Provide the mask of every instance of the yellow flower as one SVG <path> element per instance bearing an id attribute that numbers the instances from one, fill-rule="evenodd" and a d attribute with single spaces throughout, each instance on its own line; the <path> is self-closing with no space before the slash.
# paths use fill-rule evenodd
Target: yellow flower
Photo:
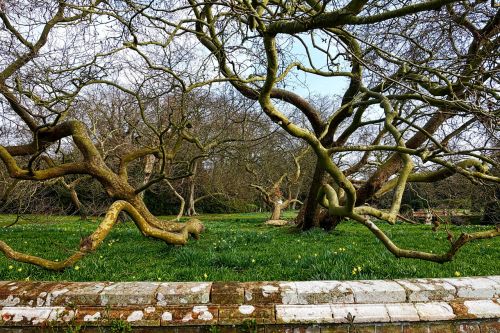
<path id="1" fill-rule="evenodd" d="M 77 271 L 81 268 L 79 266 L 75 266 L 74 269 L 75 270 Z"/>
<path id="2" fill-rule="evenodd" d="M 29 276 L 25 278 L 24 281 L 30 281 L 30 277 Z"/>
<path id="3" fill-rule="evenodd" d="M 255 259 L 252 259 L 251 262 L 254 263 L 256 262 Z"/>
<path id="4" fill-rule="evenodd" d="M 15 267 L 13 265 L 9 265 L 8 268 L 10 270 L 11 270 Z"/>
<path id="5" fill-rule="evenodd" d="M 159 281 L 163 280 L 159 277 L 156 279 Z"/>
<path id="6" fill-rule="evenodd" d="M 301 255 L 298 255 L 298 259 L 301 259 Z"/>
<path id="7" fill-rule="evenodd" d="M 103 256 L 101 254 L 99 258 L 102 259 L 103 259 Z"/>
<path id="8" fill-rule="evenodd" d="M 455 271 L 454 275 L 457 277 L 461 276 L 461 273 L 459 271 Z"/>
<path id="9" fill-rule="evenodd" d="M 207 273 L 204 273 L 204 278 L 207 279 L 208 277 Z"/>
<path id="10" fill-rule="evenodd" d="M 318 253 L 314 253 L 314 256 L 317 257 L 318 255 Z"/>
<path id="11" fill-rule="evenodd" d="M 22 271 L 22 268 L 18 268 L 17 271 L 20 272 Z"/>

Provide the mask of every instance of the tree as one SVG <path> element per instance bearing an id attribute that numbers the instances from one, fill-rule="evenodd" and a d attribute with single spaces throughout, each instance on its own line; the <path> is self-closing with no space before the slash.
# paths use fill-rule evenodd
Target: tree
<path id="1" fill-rule="evenodd" d="M 292 175 L 288 170 L 284 172 L 276 179 L 268 181 L 269 186 L 252 183 L 250 187 L 254 188 L 259 192 L 260 196 L 271 213 L 269 220 L 280 220 L 282 211 L 288 208 L 291 204 L 296 202 L 301 203 L 296 197 L 293 197 L 293 189 L 297 184 L 301 175 L 301 168 L 300 161 L 308 151 L 305 149 L 296 156 L 292 156 L 295 169 Z M 259 183 L 263 183 L 262 176 L 266 171 L 253 169 L 251 165 L 247 163 L 246 170 L 253 175 L 255 180 Z M 264 167 L 270 169 L 273 167 L 266 163 Z M 277 153 L 272 154 L 273 158 L 276 158 Z M 281 162 L 286 164 L 288 162 Z"/>
<path id="2" fill-rule="evenodd" d="M 472 133 L 494 132 L 498 119 L 498 65 L 495 61 L 498 48 L 499 13 L 487 1 L 467 2 L 454 0 L 392 3 L 369 2 L 365 0 L 284 2 L 278 1 L 247 2 L 243 1 L 219 2 L 190 0 L 167 5 L 159 2 L 128 1 L 128 6 L 145 22 L 154 22 L 155 29 L 173 39 L 179 34 L 192 34 L 209 52 L 202 64 L 217 62 L 217 72 L 206 70 L 206 75 L 213 74 L 206 82 L 227 81 L 245 97 L 257 101 L 269 118 L 291 135 L 308 143 L 317 155 L 316 168 L 300 223 L 303 229 L 319 226 L 322 219 L 331 219 L 333 224 L 344 218 L 350 218 L 366 226 L 394 255 L 440 262 L 449 261 L 464 244 L 473 240 L 498 236 L 500 231 L 494 230 L 451 237 L 449 251 L 441 254 L 403 249 L 396 246 L 371 218 L 383 220 L 392 224 L 396 222 L 404 190 L 409 182 L 431 182 L 458 173 L 475 182 L 499 182 L 499 178 L 488 173 L 488 169 L 497 165 L 490 155 L 497 149 L 480 135 L 470 140 Z M 336 106 L 330 110 L 318 110 L 312 102 L 289 88 L 297 84 L 297 75 L 330 78 L 335 84 L 348 83 Z M 146 57 L 152 52 L 141 45 L 154 45 L 150 35 L 137 33 L 129 25 L 129 31 L 135 40 L 134 49 Z M 390 209 L 386 212 L 366 204 L 389 192 L 393 193 Z M 308 121 L 304 127 L 297 120 L 301 118 L 285 110 L 287 105 Z M 324 207 L 329 214 L 322 214 L 320 207 Z"/>
<path id="3" fill-rule="evenodd" d="M 100 225 L 92 234 L 82 239 L 78 251 L 63 261 L 57 262 L 16 251 L 0 240 L 0 250 L 12 259 L 37 265 L 48 269 L 59 270 L 72 265 L 100 245 L 115 223 L 118 215 L 122 211 L 128 213 L 145 236 L 156 238 L 171 244 L 185 244 L 190 236 L 198 237 L 204 226 L 196 219 L 183 223 L 161 221 L 152 215 L 145 205 L 140 194 L 152 184 L 178 175 L 169 176 L 163 167 L 175 158 L 182 143 L 186 141 L 203 148 L 203 144 L 190 131 L 190 125 L 185 116 L 184 101 L 187 92 L 182 90 L 176 99 L 168 98 L 176 87 L 168 80 L 151 82 L 151 77 L 139 73 L 125 83 L 109 80 L 106 72 L 117 59 L 106 59 L 106 64 L 100 64 L 101 53 L 96 54 L 85 45 L 88 37 L 99 39 L 93 28 L 103 22 L 93 18 L 91 12 L 104 2 L 98 0 L 81 7 L 74 3 L 62 1 L 39 3 L 26 2 L 8 3 L 1 8 L 0 17 L 2 21 L 1 39 L 2 67 L 0 71 L 0 91 L 4 116 L 2 125 L 17 129 L 19 141 L 11 136 L 4 137 L 0 150 L 0 156 L 11 178 L 26 181 L 43 181 L 60 178 L 69 175 L 85 175 L 97 180 L 114 201 Z M 128 107 L 139 115 L 140 123 L 133 124 L 124 119 L 114 125 L 121 128 L 130 128 L 129 134 L 135 139 L 136 145 L 129 145 L 127 150 L 116 153 L 116 159 L 106 159 L 92 138 L 86 122 L 71 116 L 72 112 L 79 113 L 78 106 L 91 86 L 112 87 L 129 97 Z M 154 155 L 161 161 L 159 171 L 147 183 L 134 186 L 128 174 L 129 166 L 148 155 Z M 78 151 L 78 159 L 68 161 L 55 158 L 62 151 Z M 70 47 L 57 44 L 58 35 L 62 30 L 73 43 Z M 113 51 L 101 41 L 96 47 L 100 52 Z M 146 136 L 146 140 L 140 141 L 141 134 Z M 161 109 L 158 105 L 168 106 Z"/>
<path id="4" fill-rule="evenodd" d="M 240 149 L 245 146 L 265 139 L 265 136 L 253 132 L 251 128 L 254 124 L 250 125 L 254 116 L 249 114 L 250 107 L 246 103 L 222 90 L 221 92 L 209 92 L 194 94 L 189 103 L 190 115 L 188 119 L 191 127 L 196 128 L 196 138 L 192 138 L 195 145 L 185 145 L 181 148 L 183 158 L 187 158 L 193 162 L 189 164 L 189 176 L 177 180 L 173 182 L 166 182 L 168 187 L 180 202 L 180 207 L 177 220 L 183 215 L 192 216 L 197 215 L 196 204 L 206 199 L 218 196 L 223 198 L 227 194 L 215 186 L 207 186 L 206 174 L 214 168 L 214 160 L 220 155 L 224 156 L 229 154 L 228 152 Z M 203 146 L 201 142 L 206 142 Z M 176 167 L 174 162 L 173 167 Z"/>

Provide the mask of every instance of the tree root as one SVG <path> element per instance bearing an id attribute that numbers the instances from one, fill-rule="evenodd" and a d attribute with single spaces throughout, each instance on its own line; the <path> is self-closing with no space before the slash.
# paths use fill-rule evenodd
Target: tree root
<path id="1" fill-rule="evenodd" d="M 81 240 L 79 249 L 72 255 L 63 261 L 59 262 L 50 260 L 16 251 L 9 246 L 4 241 L 0 241 L 0 250 L 7 257 L 14 260 L 35 265 L 50 270 L 62 270 L 73 265 L 89 253 L 95 250 L 104 240 L 116 223 L 118 216 L 121 211 L 125 211 L 130 215 L 137 226 L 145 236 L 152 237 L 163 240 L 170 244 L 182 245 L 187 243 L 190 234 L 197 239 L 204 228 L 202 223 L 199 220 L 193 219 L 184 224 L 180 223 L 171 224 L 166 222 L 165 226 L 169 225 L 169 229 L 159 228 L 153 226 L 145 220 L 142 216 L 129 202 L 119 200 L 113 203 L 108 210 L 103 220 L 92 234 Z"/>

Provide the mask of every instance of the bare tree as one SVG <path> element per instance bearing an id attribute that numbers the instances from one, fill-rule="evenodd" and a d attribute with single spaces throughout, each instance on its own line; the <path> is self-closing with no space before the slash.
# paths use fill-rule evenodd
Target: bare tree
<path id="1" fill-rule="evenodd" d="M 250 184 L 250 187 L 255 188 L 259 193 L 262 199 L 271 212 L 270 220 L 280 220 L 282 211 L 288 208 L 292 204 L 297 202 L 301 204 L 303 203 L 295 197 L 293 197 L 293 187 L 297 185 L 301 175 L 301 171 L 300 160 L 304 157 L 307 152 L 306 148 L 296 156 L 293 156 L 293 159 L 295 170 L 293 174 L 291 174 L 287 171 L 282 174 L 275 180 L 270 181 L 270 186 L 255 184 Z M 263 177 L 259 177 L 264 173 L 262 170 L 258 171 L 249 164 L 246 165 L 246 170 L 253 175 L 255 180 L 259 181 Z"/>
<path id="2" fill-rule="evenodd" d="M 254 2 L 236 1 L 218 3 L 190 0 L 175 4 L 128 2 L 128 7 L 145 21 L 154 23 L 157 30 L 173 38 L 182 32 L 196 37 L 209 53 L 199 67 L 212 77 L 200 83 L 227 81 L 245 97 L 257 101 L 269 118 L 291 135 L 307 142 L 317 155 L 316 168 L 302 216 L 301 227 L 305 229 L 320 225 L 322 219 L 330 219 L 334 224 L 343 218 L 350 218 L 365 226 L 396 256 L 443 262 L 451 260 L 456 252 L 469 241 L 499 236 L 500 230 L 493 230 L 451 237 L 449 250 L 441 254 L 398 248 L 370 217 L 394 224 L 397 219 L 404 190 L 409 182 L 421 181 L 430 182 L 459 173 L 476 182 L 500 182 L 487 170 L 497 164 L 489 157 L 497 148 L 483 137 L 473 135 L 475 129 L 494 133 L 498 124 L 498 65 L 495 60 L 498 53 L 498 37 L 500 14 L 487 2 L 465 3 L 457 0 L 392 3 L 361 0 L 323 2 L 314 0 L 296 3 L 273 1 Z M 348 83 L 339 101 L 332 110 L 318 110 L 313 102 L 291 90 L 298 76 L 330 78 L 335 84 Z M 388 212 L 364 204 L 393 189 L 391 206 Z M 151 60 L 143 45 L 154 45 L 150 38 L 141 36 L 128 29 L 137 41 L 132 48 Z M 287 104 L 308 121 L 304 127 L 287 109 Z M 215 73 L 203 65 L 216 62 L 219 68 Z M 370 134 L 362 142 L 360 133 Z M 322 214 L 320 207 L 324 207 L 329 214 Z"/>
<path id="3" fill-rule="evenodd" d="M 197 238 L 204 226 L 196 219 L 181 224 L 174 221 L 162 221 L 152 216 L 139 194 L 153 184 L 169 177 L 164 171 L 164 165 L 175 158 L 183 142 L 187 141 L 197 145 L 202 149 L 203 145 L 190 131 L 183 103 L 187 93 L 184 88 L 177 100 L 162 99 L 171 108 L 166 112 L 158 113 L 157 103 L 176 87 L 161 91 L 150 83 L 150 77 L 139 75 L 123 83 L 104 79 L 106 69 L 99 61 L 103 53 L 116 51 L 114 44 L 112 48 L 101 42 L 102 47 L 96 55 L 85 43 L 88 37 L 98 38 L 93 29 L 104 22 L 92 17 L 92 11 L 104 2 L 97 0 L 86 6 L 79 6 L 78 2 L 60 1 L 33 4 L 29 2 L 6 3 L 0 14 L 3 26 L 0 34 L 2 59 L 0 74 L 0 91 L 4 113 L 3 121 L 9 126 L 17 126 L 21 134 L 19 140 L 11 137 L 3 138 L 4 143 L 0 146 L 0 157 L 8 171 L 11 178 L 26 181 L 45 181 L 71 175 L 86 175 L 99 181 L 107 193 L 114 201 L 100 225 L 92 234 L 82 239 L 78 250 L 64 261 L 58 262 L 18 252 L 0 240 L 0 250 L 10 258 L 54 270 L 60 270 L 72 265 L 100 245 L 115 223 L 118 215 L 122 211 L 128 213 L 144 235 L 162 240 L 171 244 L 185 244 L 190 234 Z M 116 154 L 116 160 L 107 160 L 96 145 L 85 122 L 71 116 L 71 111 L 75 112 L 79 96 L 85 95 L 85 88 L 94 85 L 111 86 L 129 96 L 133 102 L 131 108 L 140 115 L 142 127 L 133 133 L 147 132 L 150 139 L 127 150 Z M 129 179 L 128 168 L 135 161 L 154 154 L 160 161 L 159 171 L 145 184 L 134 186 Z M 79 151 L 79 159 L 67 161 L 55 158 L 62 149 Z M 71 46 L 58 44 L 57 35 L 63 31 L 67 34 L 63 42 L 71 42 Z M 53 162 L 48 165 L 40 163 L 42 156 L 49 156 Z M 169 80 L 155 83 L 160 85 L 167 84 Z"/>

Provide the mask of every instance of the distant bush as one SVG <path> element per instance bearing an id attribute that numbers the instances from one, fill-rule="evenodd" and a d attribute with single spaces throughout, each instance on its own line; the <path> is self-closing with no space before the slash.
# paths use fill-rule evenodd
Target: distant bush
<path id="1" fill-rule="evenodd" d="M 400 214 L 406 217 L 407 217 L 411 218 L 412 216 L 413 209 L 411 205 L 407 204 L 402 204 L 400 208 Z"/>
<path id="2" fill-rule="evenodd" d="M 144 195 L 144 201 L 146 205 L 153 215 L 175 215 L 178 213 L 180 204 L 178 200 L 173 196 L 168 195 L 165 193 L 155 193 L 151 191 L 147 190 Z"/>
<path id="3" fill-rule="evenodd" d="M 495 200 L 490 202 L 486 204 L 484 208 L 484 212 L 482 220 L 482 224 L 495 224 L 500 223 L 500 202 Z"/>
<path id="4" fill-rule="evenodd" d="M 428 206 L 425 200 L 419 199 L 415 199 L 411 201 L 410 201 L 409 205 L 415 210 L 419 210 L 423 209 L 428 208 Z"/>
<path id="5" fill-rule="evenodd" d="M 247 201 L 236 198 L 229 198 L 221 196 L 212 196 L 214 197 L 209 197 L 201 201 L 197 204 L 196 208 L 199 213 L 245 213 L 254 212 L 258 211 L 258 206 L 254 204 Z"/>
<path id="6" fill-rule="evenodd" d="M 471 202 L 469 198 L 461 198 L 457 199 L 443 199 L 437 200 L 434 202 L 434 206 L 439 208 L 454 209 L 471 209 Z"/>
<path id="7" fill-rule="evenodd" d="M 196 211 L 199 213 L 212 213 L 216 214 L 233 213 L 246 213 L 258 211 L 259 207 L 253 203 L 240 199 L 214 195 L 216 196 L 210 196 L 196 203 Z M 171 194 L 167 192 L 161 192 L 157 193 L 150 191 L 146 191 L 144 197 L 144 201 L 149 210 L 155 215 L 175 215 L 178 213 L 180 206 L 179 200 Z"/>

